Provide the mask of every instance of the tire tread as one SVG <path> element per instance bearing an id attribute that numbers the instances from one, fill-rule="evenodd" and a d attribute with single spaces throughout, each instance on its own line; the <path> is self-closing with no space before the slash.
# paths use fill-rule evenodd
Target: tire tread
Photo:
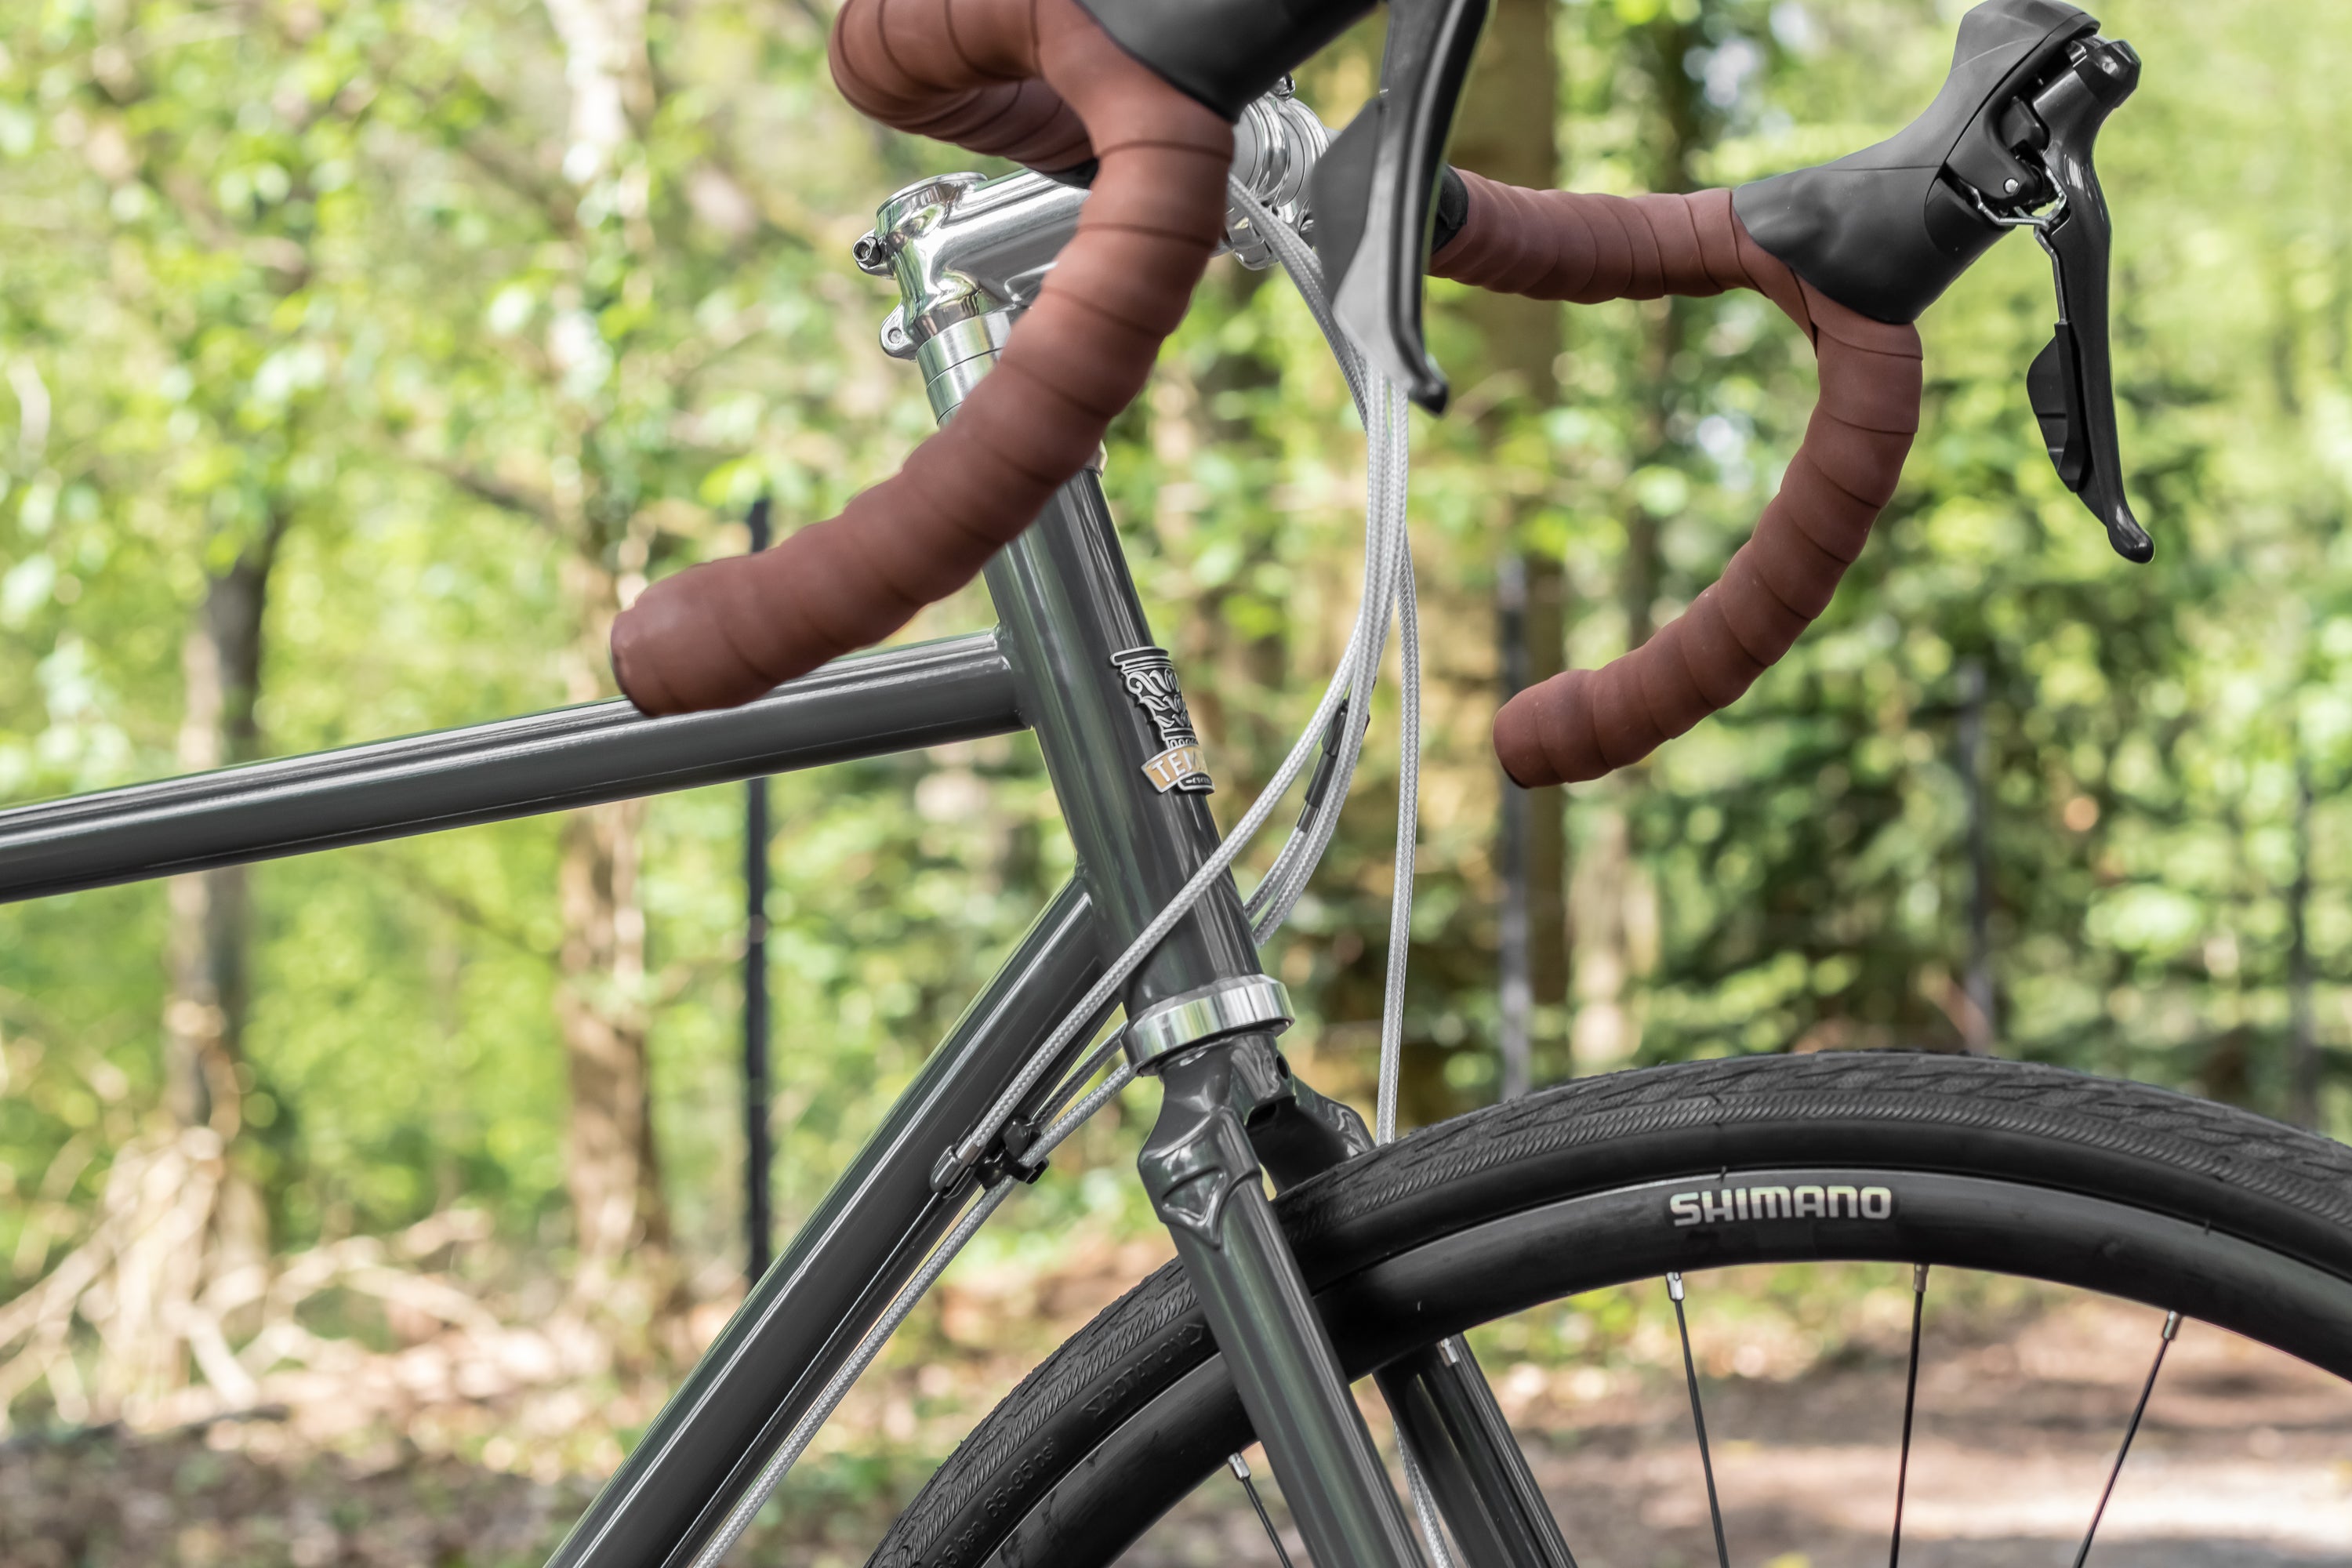
<path id="1" fill-rule="evenodd" d="M 1578 1080 L 1420 1131 L 1281 1194 L 1276 1207 L 1310 1279 L 1339 1251 L 1355 1267 L 1371 1260 L 1364 1238 L 1374 1232 L 1402 1248 L 1431 1226 L 1465 1222 L 1446 1211 L 1402 1226 L 1395 1216 L 1436 1193 L 1536 1163 L 1644 1145 L 1712 1129 L 1762 1123 L 1962 1135 L 1970 1142 L 2019 1139 L 2054 1158 L 2087 1152 L 2170 1178 L 2192 1177 L 2219 1203 L 2289 1214 L 2352 1237 L 2352 1148 L 2248 1112 L 2164 1089 L 2028 1063 L 1927 1054 L 1877 1052 L 1737 1058 L 1641 1069 Z M 871 1561 L 895 1568 L 983 1560 L 933 1552 L 981 1500 L 1002 1491 L 1004 1510 L 1020 1507 L 1022 1475 L 1040 1431 L 1198 1311 L 1191 1288 L 1174 1263 L 1142 1280 L 1029 1373 L 940 1468 L 892 1529 Z M 1528 1205 L 1565 1195 L 1555 1182 L 1526 1184 Z"/>

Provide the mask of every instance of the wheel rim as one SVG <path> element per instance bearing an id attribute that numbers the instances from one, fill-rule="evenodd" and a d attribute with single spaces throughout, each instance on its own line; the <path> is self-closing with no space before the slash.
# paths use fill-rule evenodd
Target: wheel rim
<path id="1" fill-rule="evenodd" d="M 1463 1330 L 1604 1287 L 1753 1265 L 1832 1261 L 1913 1263 L 2021 1277 L 2153 1307 L 2238 1333 L 2340 1377 L 2352 1377 L 2352 1285 L 2330 1270 L 2207 1226 L 2107 1199 L 2013 1181 L 1871 1165 L 1752 1165 L 1566 1197 L 1419 1242 L 1331 1282 L 1318 1293 L 1349 1375 L 1360 1378 L 1398 1355 Z M 1093 1561 L 1084 1542 L 1115 1551 L 1216 1471 L 1249 1435 L 1213 1352 L 1102 1441 L 1004 1537 L 1004 1563 Z M 1189 1339 L 1165 1353 L 1188 1360 Z"/>

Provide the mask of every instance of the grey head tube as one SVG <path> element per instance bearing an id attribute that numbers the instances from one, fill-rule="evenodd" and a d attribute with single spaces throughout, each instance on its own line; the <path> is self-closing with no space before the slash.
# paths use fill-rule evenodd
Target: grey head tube
<path id="1" fill-rule="evenodd" d="M 1214 783 L 1171 658 L 1153 642 L 1095 470 L 1067 481 L 1029 529 L 992 560 L 984 573 L 1026 716 L 1035 732 L 1094 904 L 1107 960 L 1139 934 L 1214 852 L 1220 838 L 1205 800 Z M 1266 1036 L 1245 1030 L 1201 1041 L 1150 1064 L 1167 1089 L 1140 1167 L 1317 1563 L 1355 1568 L 1419 1568 L 1414 1538 L 1269 1203 L 1241 1110 L 1253 1058 L 1274 1058 Z M 1000 234 L 1029 205 L 1040 228 L 1069 228 L 1079 205 L 1068 190 L 1039 180 L 1024 203 L 1006 200 L 1017 177 L 992 184 L 936 180 L 900 193 L 860 252 L 895 271 L 903 290 L 893 351 L 923 363 L 934 413 L 947 420 L 1010 338 L 1016 290 L 926 260 L 955 243 L 958 208 L 970 202 Z M 1212 887 L 1134 975 L 1124 1002 L 1130 1020 L 1162 1003 L 1252 981 L 1262 973 L 1243 902 L 1229 876 Z"/>

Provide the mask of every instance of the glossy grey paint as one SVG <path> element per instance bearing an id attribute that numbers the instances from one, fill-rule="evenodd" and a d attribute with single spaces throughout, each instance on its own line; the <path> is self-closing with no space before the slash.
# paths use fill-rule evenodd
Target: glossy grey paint
<path id="1" fill-rule="evenodd" d="M 1258 1440 L 1263 1444 L 1313 1561 L 1358 1568 L 1421 1568 L 1413 1535 L 1261 1183 L 1261 1164 L 1244 1132 L 1241 1107 L 1255 1098 L 1240 1075 L 1251 1047 L 1246 1037 L 1180 1054 L 1159 1069 L 1164 1091 L 1160 1114 L 1139 1161 L 1147 1189 L 1171 1235 Z"/>
<path id="2" fill-rule="evenodd" d="M 942 1197 L 929 1189 L 932 1160 L 982 1114 L 1050 1030 L 1079 1001 L 1102 970 L 1088 898 L 1074 882 L 1062 890 L 928 1062 L 857 1156 L 697 1365 L 551 1560 L 561 1567 L 633 1568 L 688 1561 L 722 1520 L 726 1504 L 774 1450 L 856 1342 L 964 1205 L 970 1184 Z"/>
<path id="3" fill-rule="evenodd" d="M 1096 476 L 1083 470 L 986 572 L 1025 713 L 1032 721 L 1110 952 L 1139 934 L 1213 852 L 1220 838 L 1203 795 L 1156 789 L 1141 765 L 1164 745 L 1112 655 L 1153 645 Z M 1413 1537 L 1267 1203 L 1250 1159 L 1210 1237 L 1171 1222 L 1171 1232 L 1276 1472 L 1317 1561 L 1367 1568 L 1407 1568 L 1420 1562 Z M 1261 970 L 1242 900 L 1229 877 L 1212 888 L 1130 982 L 1125 1002 L 1129 1018 L 1165 999 Z M 1232 1072 L 1238 1038 L 1177 1057 L 1160 1071 L 1168 1092 L 1142 1162 L 1146 1184 L 1165 1219 L 1163 1154 L 1234 1115 L 1218 1089 Z M 1246 1150 L 1246 1136 L 1235 1121 L 1220 1144 Z"/>
<path id="4" fill-rule="evenodd" d="M 1049 910 L 681 1388 L 551 1561 L 552 1568 L 632 1568 L 688 1563 L 873 1319 L 959 1212 L 970 1184 L 941 1198 L 929 1190 L 934 1161 L 963 1136 L 1043 1037 L 1214 848 L 1218 836 L 1201 796 L 1155 792 L 1139 764 L 1161 747 L 1109 655 L 1151 641 L 1095 476 L 1082 472 L 986 571 L 1019 710 L 1034 729 L 1082 866 L 1079 878 Z M 1229 882 L 1177 930 L 1130 989 L 1130 1008 L 1229 974 L 1258 972 L 1239 899 Z"/>
<path id="5" fill-rule="evenodd" d="M 1384 1398 L 1422 1467 L 1435 1501 L 1454 1539 L 1465 1568 L 1576 1568 L 1575 1562 L 1468 1343 L 1458 1336 L 1393 1362 L 1376 1375 Z"/>
<path id="6" fill-rule="evenodd" d="M 980 634 L 845 658 L 739 709 L 650 719 L 617 700 L 467 728 L 248 765 L 0 811 L 0 900 L 21 900 L 233 863 L 274 858 L 740 779 L 1015 731 L 1023 726 L 1009 665 L 992 634 Z"/>
<path id="7" fill-rule="evenodd" d="M 1083 470 L 1058 492 L 1032 527 L 990 563 L 985 578 L 1001 619 L 1000 635 L 1013 668 L 1021 709 L 1035 731 L 1055 791 L 1111 952 L 1124 948 L 1171 900 L 1220 842 L 1205 797 L 1178 790 L 1160 795 L 1141 769 L 1163 746 L 1111 656 L 1153 643 L 1096 474 Z M 1158 1002 L 1225 978 L 1259 973 L 1257 953 L 1230 877 L 1202 900 L 1129 984 L 1129 1016 Z"/>

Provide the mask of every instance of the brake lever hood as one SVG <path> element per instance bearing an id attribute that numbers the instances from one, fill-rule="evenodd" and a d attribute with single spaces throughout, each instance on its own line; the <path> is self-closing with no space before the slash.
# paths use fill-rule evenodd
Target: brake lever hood
<path id="1" fill-rule="evenodd" d="M 2001 236 L 2002 227 L 1980 211 L 1970 192 L 1996 209 L 2017 210 L 2049 201 L 2053 194 L 2037 163 L 2018 151 L 2033 134 L 2019 117 L 2032 90 L 2063 66 L 2074 41 L 2096 34 L 2097 20 L 2061 0 L 1989 0 L 1962 17 L 1950 74 L 1927 110 L 1894 137 L 1829 163 L 1753 182 L 1734 192 L 1734 209 L 1755 241 L 1822 292 L 1875 320 L 1912 322 Z"/>
<path id="2" fill-rule="evenodd" d="M 1950 75 L 1927 111 L 1895 137 L 1831 163 L 1754 182 L 1734 192 L 1734 208 L 1752 238 L 1825 296 L 1886 322 L 1911 322 L 2010 227 L 2032 227 L 2054 264 L 2060 313 L 2054 338 L 2027 373 L 2028 395 L 2058 474 L 2100 521 L 2117 552 L 2137 563 L 2152 558 L 2153 543 L 2132 513 L 2123 490 L 2108 343 L 2109 214 L 2093 164 L 2093 145 L 2108 115 L 2137 88 L 2141 63 L 2128 45 L 2099 37 L 2097 19 L 2061 0 L 1988 0 L 1963 17 Z"/>

